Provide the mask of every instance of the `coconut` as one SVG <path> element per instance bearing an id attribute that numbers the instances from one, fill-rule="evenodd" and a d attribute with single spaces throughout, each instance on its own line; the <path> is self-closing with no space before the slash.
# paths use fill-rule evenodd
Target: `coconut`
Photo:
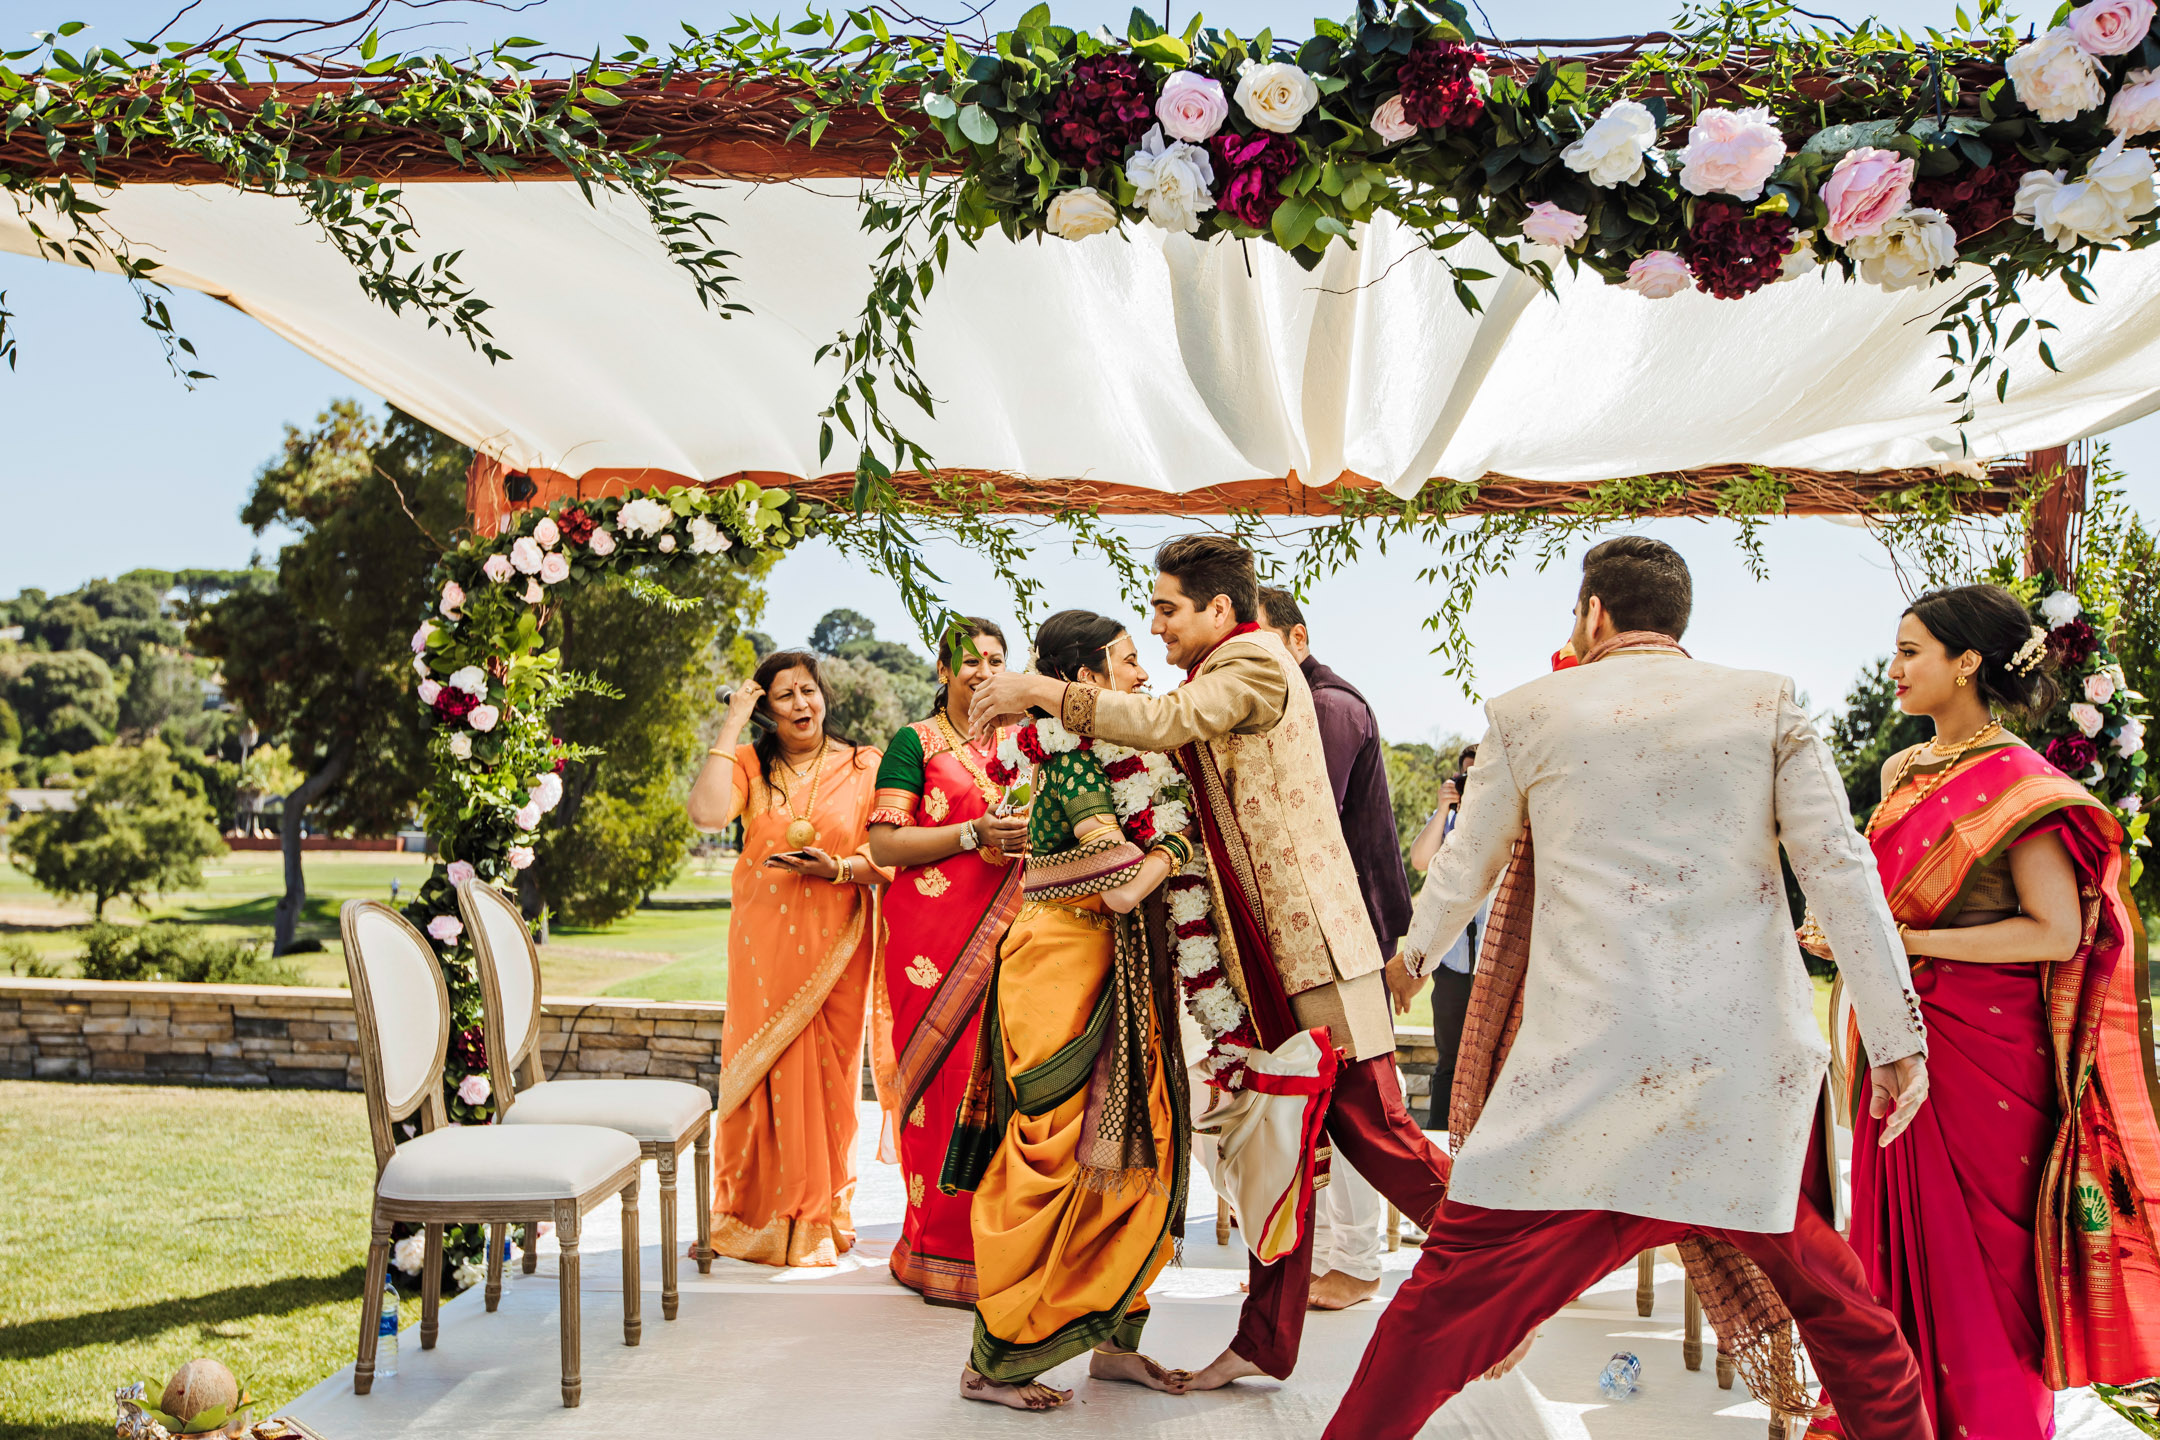
<path id="1" fill-rule="evenodd" d="M 198 1416 L 214 1408 L 223 1407 L 229 1416 L 239 1400 L 239 1385 L 232 1372 L 222 1363 L 210 1358 L 198 1358 L 188 1362 L 175 1371 L 164 1390 L 158 1408 L 184 1422 L 192 1422 Z"/>

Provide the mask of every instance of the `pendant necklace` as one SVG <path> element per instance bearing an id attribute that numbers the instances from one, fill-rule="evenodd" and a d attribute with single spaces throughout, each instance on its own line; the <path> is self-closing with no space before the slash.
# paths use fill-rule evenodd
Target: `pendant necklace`
<path id="1" fill-rule="evenodd" d="M 1908 814 L 1948 777 L 1959 760 L 1969 751 L 2002 731 L 2000 719 L 1992 719 L 1964 741 L 1946 748 L 1939 748 L 1934 738 L 1922 746 L 1913 747 L 1884 793 L 1884 801 L 1870 818 L 1868 833 L 1872 835 L 1886 817 L 1888 799 L 1898 791 L 1925 751 L 1943 759 L 1942 769 L 1921 781 L 1913 800 L 1899 814 Z"/>
<path id="2" fill-rule="evenodd" d="M 807 814 L 797 814 L 792 801 L 792 786 L 783 795 L 790 821 L 783 835 L 788 847 L 802 849 L 814 845 L 818 838 L 817 827 Z M 822 775 L 822 766 L 830 739 L 823 739 L 809 767 L 811 777 L 808 798 L 808 813 L 814 815 L 818 788 Z M 799 783 L 802 773 L 799 769 L 794 775 Z"/>

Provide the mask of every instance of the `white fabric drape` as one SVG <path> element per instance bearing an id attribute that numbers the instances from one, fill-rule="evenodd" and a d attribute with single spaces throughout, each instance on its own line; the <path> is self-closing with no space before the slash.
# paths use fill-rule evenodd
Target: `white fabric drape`
<path id="1" fill-rule="evenodd" d="M 1448 254 L 1497 278 L 1476 282 L 1484 313 L 1460 308 L 1441 260 L 1385 218 L 1308 274 L 1271 247 L 1173 237 L 1146 225 L 1092 239 L 960 246 L 929 304 L 919 354 L 941 404 L 935 421 L 896 400 L 904 425 L 943 465 L 1177 490 L 1288 474 L 1326 485 L 1348 470 L 1407 494 L 1429 476 L 1583 481 L 1732 461 L 1835 470 L 1923 465 L 1959 450 L 1954 411 L 1932 387 L 1944 368 L 1930 324 L 1953 287 L 1892 294 L 1821 273 L 1731 303 L 1692 293 L 1659 302 L 1563 274 L 1556 297 L 1537 290 L 1472 239 Z M 110 220 L 162 263 L 168 282 L 221 296 L 368 389 L 517 468 L 648 467 L 708 478 L 747 469 L 808 476 L 851 463 L 817 461 L 818 414 L 829 404 L 838 371 L 811 358 L 860 308 L 875 244 L 859 233 L 853 187 L 722 186 L 695 197 L 726 220 L 715 242 L 735 251 L 747 315 L 728 320 L 701 308 L 633 205 L 610 196 L 591 206 L 567 183 L 414 184 L 404 192 L 425 253 L 462 249 L 461 275 L 496 307 L 485 318 L 513 360 L 492 366 L 443 332 L 376 306 L 294 203 L 210 186 L 129 186 L 111 197 Z M 2078 305 L 2056 283 L 2029 286 L 2034 314 L 2056 321 L 2054 375 L 2022 343 L 2008 404 L 1985 406 L 1967 434 L 1982 458 L 2065 442 L 2160 409 L 2160 250 L 2106 257 L 2095 269 L 2099 303 Z M 0 248 L 37 254 L 26 223 L 0 213 Z"/>

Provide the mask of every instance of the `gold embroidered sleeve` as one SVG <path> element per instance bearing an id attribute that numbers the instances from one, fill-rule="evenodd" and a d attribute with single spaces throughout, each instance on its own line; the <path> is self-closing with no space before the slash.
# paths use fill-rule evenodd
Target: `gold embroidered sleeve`
<path id="1" fill-rule="evenodd" d="M 1066 728 L 1077 734 L 1093 735 L 1098 688 L 1073 681 L 1067 684 L 1060 708 L 1060 719 Z"/>
<path id="2" fill-rule="evenodd" d="M 1287 679 L 1277 663 L 1256 646 L 1237 646 L 1189 682 L 1162 696 L 1093 691 L 1087 729 L 1075 725 L 1073 692 L 1086 687 L 1069 686 L 1063 719 L 1067 727 L 1140 750 L 1167 751 L 1225 735 L 1264 733 L 1279 722 L 1287 707 Z"/>

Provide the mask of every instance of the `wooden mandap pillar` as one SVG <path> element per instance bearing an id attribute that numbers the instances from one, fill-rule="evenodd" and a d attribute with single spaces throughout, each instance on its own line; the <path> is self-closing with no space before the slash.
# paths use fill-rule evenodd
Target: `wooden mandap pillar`
<path id="1" fill-rule="evenodd" d="M 2076 578 L 2076 541 L 2086 503 L 2087 467 L 2071 464 L 2068 445 L 2029 452 L 2028 470 L 2042 490 L 2032 512 L 2025 557 L 2025 573 L 2030 576 L 2046 570 L 2066 585 Z"/>

